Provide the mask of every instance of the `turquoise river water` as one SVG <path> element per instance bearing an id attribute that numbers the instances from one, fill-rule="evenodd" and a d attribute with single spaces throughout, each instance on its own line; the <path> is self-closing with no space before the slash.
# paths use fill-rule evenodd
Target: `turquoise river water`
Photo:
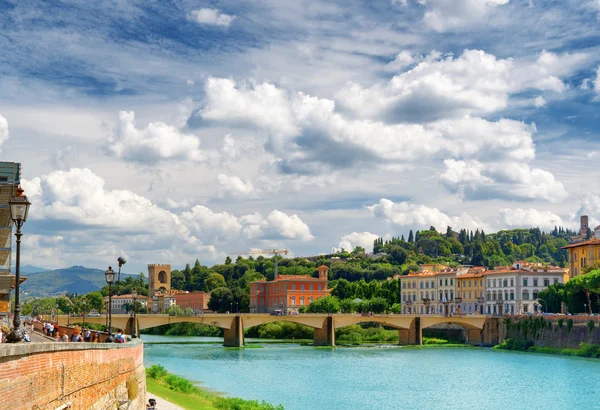
<path id="1" fill-rule="evenodd" d="M 286 410 L 420 409 L 600 409 L 598 398 L 600 386 L 600 360 L 492 350 L 479 348 L 421 348 L 371 347 L 326 349 L 300 346 L 296 344 L 264 344 L 262 348 L 226 349 L 221 346 L 222 339 L 191 337 L 170 337 L 143 335 L 146 366 L 161 364 L 169 371 L 199 383 L 205 387 L 229 395 L 250 399 L 265 400 L 274 404 L 283 404 Z M 179 344 L 183 341 L 214 341 L 214 344 Z M 174 344 L 152 344 L 152 341 L 168 341 Z"/>

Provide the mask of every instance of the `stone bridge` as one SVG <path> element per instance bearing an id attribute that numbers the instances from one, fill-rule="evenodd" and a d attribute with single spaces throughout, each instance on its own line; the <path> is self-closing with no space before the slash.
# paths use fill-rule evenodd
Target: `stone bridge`
<path id="1" fill-rule="evenodd" d="M 169 324 L 184 322 L 216 326 L 224 329 L 224 346 L 233 347 L 240 347 L 244 345 L 244 330 L 265 323 L 280 321 L 293 322 L 314 328 L 313 342 L 315 346 L 335 346 L 335 329 L 355 324 L 370 322 L 380 323 L 385 326 L 398 329 L 399 333 L 399 344 L 422 345 L 422 329 L 444 323 L 455 324 L 465 329 L 466 343 L 491 345 L 499 342 L 498 318 L 485 315 L 458 315 L 449 317 L 440 315 L 421 315 L 384 314 L 369 316 L 364 316 L 357 314 L 306 314 L 283 316 L 274 316 L 267 314 L 222 314 L 209 313 L 196 316 L 172 316 L 161 314 L 140 314 L 136 315 L 137 320 L 136 333 L 143 329 Z M 118 329 L 123 329 L 127 335 L 133 333 L 133 319 L 130 315 L 122 314 L 114 314 L 112 318 L 112 327 Z M 87 323 L 107 324 L 105 316 L 85 318 Z M 63 315 L 57 317 L 60 325 L 67 325 L 67 316 Z"/>

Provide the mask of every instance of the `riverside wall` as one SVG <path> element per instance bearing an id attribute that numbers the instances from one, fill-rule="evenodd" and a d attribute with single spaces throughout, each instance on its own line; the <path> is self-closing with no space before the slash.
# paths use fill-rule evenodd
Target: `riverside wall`
<path id="1" fill-rule="evenodd" d="M 581 343 L 600 344 L 600 317 L 589 316 L 585 315 L 573 316 L 552 315 L 550 316 L 536 316 L 532 317 L 514 316 L 505 316 L 500 322 L 501 341 L 508 338 L 517 338 L 529 340 L 533 342 L 535 346 L 560 349 L 569 348 L 579 348 Z M 545 324 L 542 324 L 539 318 L 543 318 Z M 571 326 L 569 326 L 568 320 L 572 320 Z M 534 323 L 535 319 L 539 321 L 537 325 Z M 592 329 L 590 322 L 594 324 Z"/>
<path id="2" fill-rule="evenodd" d="M 132 410 L 145 408 L 146 377 L 143 362 L 143 344 L 139 339 L 125 344 L 61 343 L 34 343 L 0 344 L 0 409 L 69 409 L 76 410 L 125 409 Z"/>

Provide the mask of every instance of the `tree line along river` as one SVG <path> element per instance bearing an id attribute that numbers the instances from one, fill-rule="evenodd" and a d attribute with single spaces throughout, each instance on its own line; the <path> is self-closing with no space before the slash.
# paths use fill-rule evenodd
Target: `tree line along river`
<path id="1" fill-rule="evenodd" d="M 428 347 L 424 348 L 385 346 L 380 347 L 322 348 L 285 343 L 267 343 L 258 348 L 228 349 L 222 347 L 221 338 L 160 336 L 144 335 L 146 366 L 160 364 L 169 371 L 196 382 L 208 389 L 247 399 L 264 400 L 274 404 L 283 404 L 286 410 L 322 410 L 424 408 L 448 409 L 467 408 L 502 409 L 548 409 L 593 408 L 600 385 L 600 360 L 587 359 L 476 348 Z M 200 344 L 186 344 L 182 342 L 205 342 Z M 151 342 L 170 342 L 167 344 L 155 344 Z"/>

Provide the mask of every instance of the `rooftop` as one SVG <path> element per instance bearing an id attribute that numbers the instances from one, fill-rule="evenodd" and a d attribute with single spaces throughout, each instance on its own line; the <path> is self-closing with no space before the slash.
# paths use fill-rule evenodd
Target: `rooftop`
<path id="1" fill-rule="evenodd" d="M 571 244 L 565 246 L 560 249 L 563 249 L 573 248 L 577 247 L 591 245 L 600 245 L 600 239 L 591 239 L 589 240 L 588 240 Z"/>

